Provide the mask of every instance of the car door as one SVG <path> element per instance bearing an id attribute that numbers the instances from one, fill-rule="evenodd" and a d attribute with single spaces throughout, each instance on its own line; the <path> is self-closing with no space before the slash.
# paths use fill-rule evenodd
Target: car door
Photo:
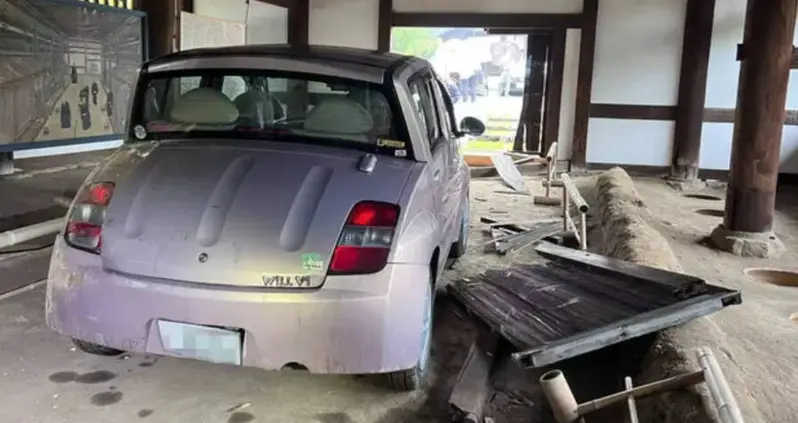
<path id="1" fill-rule="evenodd" d="M 429 71 L 423 71 L 413 76 L 408 82 L 408 85 L 419 121 L 426 136 L 431 153 L 431 159 L 427 164 L 424 176 L 430 185 L 433 196 L 429 205 L 432 209 L 437 221 L 440 242 L 439 246 L 443 248 L 447 246 L 451 223 L 449 215 L 450 203 L 447 178 L 448 172 L 449 149 L 442 129 L 439 115 L 434 98 L 433 77 Z"/>
<path id="2" fill-rule="evenodd" d="M 468 185 L 468 169 L 462 157 L 458 143 L 457 128 L 454 118 L 453 104 L 441 80 L 437 77 L 433 82 L 434 93 L 441 122 L 441 126 L 448 152 L 447 163 L 447 190 L 448 206 L 447 214 L 452 223 L 452 242 L 456 241 L 459 234 L 460 224 L 460 217 L 464 207 L 470 207 L 466 198 Z"/>

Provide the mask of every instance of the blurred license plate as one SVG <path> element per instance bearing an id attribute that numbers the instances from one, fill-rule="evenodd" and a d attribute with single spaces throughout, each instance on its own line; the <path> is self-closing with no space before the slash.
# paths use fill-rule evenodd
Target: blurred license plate
<path id="1" fill-rule="evenodd" d="M 240 332 L 211 327 L 159 320 L 158 326 L 162 343 L 164 350 L 177 356 L 219 363 L 241 365 L 242 336 Z"/>

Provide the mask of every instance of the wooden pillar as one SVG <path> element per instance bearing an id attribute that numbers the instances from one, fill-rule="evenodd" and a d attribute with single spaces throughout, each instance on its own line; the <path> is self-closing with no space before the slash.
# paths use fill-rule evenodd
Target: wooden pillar
<path id="1" fill-rule="evenodd" d="M 785 119 L 785 108 L 797 7 L 797 0 L 748 0 L 743 44 L 738 50 L 738 57 L 741 61 L 732 150 L 724 220 L 723 225 L 716 230 L 712 237 L 719 247 L 742 255 L 759 256 L 773 255 L 773 249 L 783 249 L 783 245 L 774 247 L 773 243 L 779 243 L 772 231 L 783 124 Z M 761 239 L 755 234 L 764 234 Z M 747 241 L 751 237 L 756 241 Z"/>
<path id="2" fill-rule="evenodd" d="M 288 34 L 288 43 L 297 46 L 307 46 L 309 43 L 309 19 L 310 11 L 309 0 L 298 0 L 291 2 L 288 8 L 288 25 L 289 29 Z"/>
<path id="3" fill-rule="evenodd" d="M 525 60 L 527 64 L 527 70 L 525 74 L 524 91 L 518 127 L 517 126 L 513 151 L 539 152 L 542 123 L 542 107 L 545 82 L 544 75 L 547 56 L 547 52 L 551 37 L 548 33 L 530 32 L 527 36 L 527 52 Z"/>
<path id="4" fill-rule="evenodd" d="M 594 59 L 599 0 L 584 0 L 583 4 L 579 59 L 575 105 L 573 140 L 571 168 L 575 170 L 583 170 L 586 166 L 586 158 L 590 105 L 591 101 Z"/>
<path id="5" fill-rule="evenodd" d="M 148 51 L 151 58 L 162 56 L 174 52 L 176 41 L 179 40 L 179 12 L 182 5 L 182 1 L 168 0 L 138 0 L 135 4 L 138 9 L 147 13 L 147 29 Z"/>
<path id="6" fill-rule="evenodd" d="M 715 0 L 687 0 L 682 52 L 680 77 L 670 174 L 670 179 L 685 181 L 695 181 L 698 176 L 700 151 L 708 67 L 714 18 Z"/>
<path id="7" fill-rule="evenodd" d="M 378 23 L 378 46 L 377 50 L 381 52 L 389 52 L 391 45 L 392 18 L 393 14 L 393 0 L 379 0 Z"/>
<path id="8" fill-rule="evenodd" d="M 548 52 L 546 78 L 546 84 L 544 94 L 544 98 L 545 104 L 544 108 L 543 127 L 542 144 L 541 151 L 545 155 L 552 143 L 558 140 L 560 125 L 560 115 L 564 70 L 566 42 L 566 28 L 552 30 L 552 36 Z"/>

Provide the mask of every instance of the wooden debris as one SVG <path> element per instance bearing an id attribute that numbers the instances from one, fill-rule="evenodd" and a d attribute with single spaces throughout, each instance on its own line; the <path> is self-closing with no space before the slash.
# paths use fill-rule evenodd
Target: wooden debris
<path id="1" fill-rule="evenodd" d="M 490 391 L 490 378 L 498 342 L 495 336 L 484 330 L 476 341 L 472 344 L 467 357 L 451 393 L 449 399 L 449 404 L 459 415 L 464 416 L 464 421 L 477 423 L 481 422 L 484 407 Z"/>
<path id="2" fill-rule="evenodd" d="M 613 271 L 611 266 L 599 267 L 593 254 L 542 243 L 537 249 L 562 259 L 538 264 L 514 264 L 506 269 L 489 270 L 467 282 L 461 281 L 448 287 L 453 297 L 471 314 L 520 351 L 512 356 L 522 364 L 535 367 L 549 364 L 687 321 L 740 302 L 739 292 L 705 284 L 701 279 L 664 271 L 646 272 L 651 268 L 627 263 Z M 576 255 L 582 255 L 592 266 L 576 264 L 579 260 Z M 677 284 L 679 280 L 691 289 L 684 289 Z"/>
<path id="3" fill-rule="evenodd" d="M 482 217 L 480 221 L 491 225 L 489 229 L 494 246 L 495 252 L 500 255 L 505 255 L 509 252 L 526 246 L 556 234 L 560 231 L 560 224 L 556 221 L 543 221 L 536 223 L 530 227 L 526 227 L 511 223 L 499 223 L 495 220 Z"/>

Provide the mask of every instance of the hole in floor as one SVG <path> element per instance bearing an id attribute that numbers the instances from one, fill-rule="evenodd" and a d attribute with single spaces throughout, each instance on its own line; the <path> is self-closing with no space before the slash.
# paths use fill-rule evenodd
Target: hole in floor
<path id="1" fill-rule="evenodd" d="M 705 194 L 685 194 L 684 197 L 689 198 L 702 200 L 713 201 L 721 201 L 722 199 L 721 197 Z"/>
<path id="2" fill-rule="evenodd" d="M 744 270 L 744 274 L 752 278 L 756 281 L 775 285 L 791 287 L 798 287 L 798 272 L 790 270 L 785 270 L 769 268 L 749 268 Z"/>
<path id="3" fill-rule="evenodd" d="M 724 217 L 724 212 L 723 210 L 711 209 L 698 209 L 700 210 L 696 210 L 696 213 L 701 215 L 713 217 L 717 217 L 721 218 Z"/>
<path id="4" fill-rule="evenodd" d="M 794 313 L 792 313 L 789 317 L 790 322 L 793 323 L 798 323 L 798 312 Z"/>

